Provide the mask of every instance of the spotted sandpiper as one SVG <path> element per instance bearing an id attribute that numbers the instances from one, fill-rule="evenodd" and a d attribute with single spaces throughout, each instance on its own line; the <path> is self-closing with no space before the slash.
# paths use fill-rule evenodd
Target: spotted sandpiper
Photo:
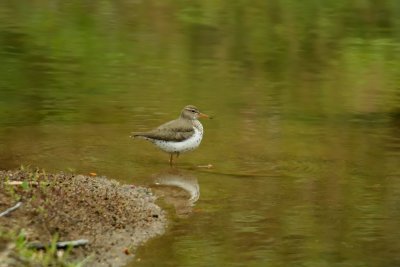
<path id="1" fill-rule="evenodd" d="M 200 112 L 194 105 L 188 105 L 183 108 L 179 117 L 176 119 L 163 124 L 155 129 L 147 132 L 133 132 L 130 137 L 137 138 L 141 138 L 150 141 L 162 150 L 170 154 L 169 162 L 172 167 L 173 164 L 173 157 L 174 153 L 178 158 L 180 153 L 190 151 L 195 149 L 199 146 L 203 136 L 203 127 L 198 118 L 209 118 L 209 116 Z"/>

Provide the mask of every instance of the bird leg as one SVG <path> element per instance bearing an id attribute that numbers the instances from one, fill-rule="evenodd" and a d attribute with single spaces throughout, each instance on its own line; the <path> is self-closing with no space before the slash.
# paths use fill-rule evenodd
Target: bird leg
<path id="1" fill-rule="evenodd" d="M 170 153 L 170 157 L 169 161 L 171 168 L 173 165 L 173 157 L 174 153 Z M 176 160 L 179 156 L 181 154 L 179 152 L 175 152 L 176 156 Z"/>

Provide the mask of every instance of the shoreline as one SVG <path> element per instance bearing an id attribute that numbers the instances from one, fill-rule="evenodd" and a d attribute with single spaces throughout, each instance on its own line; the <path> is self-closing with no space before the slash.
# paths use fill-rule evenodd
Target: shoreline
<path id="1" fill-rule="evenodd" d="M 150 189 L 142 186 L 124 185 L 114 180 L 103 177 L 96 177 L 63 173 L 47 174 L 43 171 L 33 170 L 16 170 L 12 171 L 0 171 L 0 212 L 13 206 L 18 201 L 22 202 L 22 206 L 9 214 L 0 218 L 0 231 L 4 240 L 4 232 L 19 233 L 23 228 L 26 242 L 39 242 L 45 244 L 50 243 L 56 235 L 58 241 L 85 239 L 89 241 L 88 245 L 71 249 L 68 258 L 76 262 L 84 260 L 84 266 L 122 266 L 133 260 L 137 247 L 153 237 L 163 234 L 167 225 L 166 213 L 155 203 L 156 198 Z M 23 259 L 19 258 L 14 246 L 9 244 L 13 242 L 8 239 L 8 245 L 0 245 L 0 262 L 7 262 L 8 266 L 17 266 Z M 22 181 L 18 185 L 12 184 L 18 181 Z"/>

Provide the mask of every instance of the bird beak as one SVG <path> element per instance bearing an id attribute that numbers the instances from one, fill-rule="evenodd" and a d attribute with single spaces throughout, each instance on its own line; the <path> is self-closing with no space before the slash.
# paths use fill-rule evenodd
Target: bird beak
<path id="1" fill-rule="evenodd" d="M 210 116 L 207 116 L 209 115 L 203 113 L 199 113 L 198 116 L 198 118 L 210 118 Z"/>

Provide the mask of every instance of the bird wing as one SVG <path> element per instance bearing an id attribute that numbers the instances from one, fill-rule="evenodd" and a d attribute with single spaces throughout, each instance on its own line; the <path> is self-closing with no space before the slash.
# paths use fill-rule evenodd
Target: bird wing
<path id="1" fill-rule="evenodd" d="M 133 133 L 133 137 L 142 137 L 159 140 L 168 141 L 173 141 L 177 142 L 182 141 L 192 136 L 194 132 L 193 126 L 190 121 L 174 120 L 169 122 L 168 122 L 149 132 Z"/>

